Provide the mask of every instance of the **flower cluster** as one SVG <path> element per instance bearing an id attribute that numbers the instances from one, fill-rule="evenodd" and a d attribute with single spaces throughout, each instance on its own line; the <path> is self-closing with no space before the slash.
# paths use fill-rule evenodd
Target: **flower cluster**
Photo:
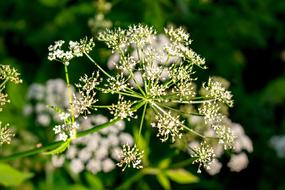
<path id="1" fill-rule="evenodd" d="M 68 110 L 69 106 L 68 92 L 66 83 L 61 79 L 50 79 L 45 84 L 41 84 L 35 83 L 30 86 L 27 93 L 26 98 L 28 103 L 25 106 L 23 111 L 25 115 L 33 115 L 37 116 L 35 120 L 38 125 L 47 127 L 51 125 L 52 121 L 56 121 L 54 122 L 58 123 L 64 119 L 59 117 L 59 114 L 56 114 L 55 110 L 48 107 L 48 106 L 52 107 L 56 107 L 62 110 Z"/>
<path id="2" fill-rule="evenodd" d="M 127 143 L 125 146 L 124 144 L 120 157 L 120 161 L 117 165 L 120 167 L 123 167 L 122 171 L 123 171 L 128 167 L 132 166 L 134 168 L 139 169 L 143 168 L 142 165 L 141 161 L 144 152 L 139 150 L 136 146 L 136 145 L 131 148 Z"/>
<path id="3" fill-rule="evenodd" d="M 99 33 L 98 39 L 105 42 L 109 48 L 111 48 L 113 52 L 125 52 L 127 49 L 129 45 L 133 45 L 137 47 L 138 48 L 142 48 L 147 44 L 151 43 L 151 41 L 153 38 L 153 36 L 156 32 L 153 28 L 139 24 L 140 25 L 135 25 L 131 26 L 126 30 L 119 28 L 115 30 L 111 30 L 107 29 L 106 31 Z"/>
<path id="4" fill-rule="evenodd" d="M 9 124 L 7 124 L 3 126 L 2 127 L 2 122 L 0 122 L 0 145 L 5 144 L 10 144 L 11 141 L 14 136 L 15 135 L 14 130 L 9 127 Z"/>
<path id="5" fill-rule="evenodd" d="M 59 114 L 59 117 L 62 122 L 63 120 L 63 124 L 57 125 L 55 125 L 53 129 L 55 134 L 58 135 L 58 140 L 65 141 L 69 138 L 74 139 L 76 138 L 76 131 L 79 127 L 79 124 L 76 122 L 72 121 L 72 119 L 69 113 L 65 113 L 63 112 Z"/>
<path id="6" fill-rule="evenodd" d="M 204 136 L 213 137 L 216 135 L 221 138 L 216 139 L 219 141 L 224 141 L 217 144 L 215 142 L 216 140 L 211 138 L 207 142 L 207 144 L 212 147 L 214 151 L 215 157 L 204 170 L 211 175 L 214 175 L 218 173 L 222 167 L 222 163 L 219 160 L 223 153 L 225 149 L 231 148 L 233 153 L 230 158 L 230 162 L 227 164 L 231 171 L 238 172 L 247 167 L 248 162 L 246 156 L 246 152 L 253 152 L 253 146 L 251 140 L 245 133 L 243 127 L 239 124 L 231 122 L 229 119 L 224 119 L 224 125 L 216 126 L 214 127 L 223 127 L 220 129 L 209 128 L 205 123 L 201 117 L 198 116 L 194 117 L 187 117 L 189 124 L 195 128 L 193 129 L 199 130 Z M 199 147 L 200 139 L 194 138 L 192 134 L 188 134 L 185 139 L 180 139 L 180 141 L 176 143 L 177 148 L 185 149 Z M 229 135 L 223 134 L 227 129 L 230 133 Z M 241 157 L 242 161 L 240 162 L 234 161 Z M 188 109 L 184 107 L 183 110 L 185 111 Z M 200 160 L 197 159 L 196 162 L 198 163 Z M 232 146 L 230 147 L 224 147 L 226 146 Z M 189 111 L 194 111 L 190 109 Z M 219 130 L 221 133 L 220 135 Z M 225 138 L 228 137 L 229 139 Z M 200 164 L 203 165 L 203 163 Z"/>
<path id="7" fill-rule="evenodd" d="M 175 141 L 176 138 L 180 138 L 182 137 L 182 133 L 181 132 L 183 129 L 182 123 L 184 123 L 179 120 L 179 116 L 174 117 L 173 115 L 172 117 L 170 111 L 169 113 L 165 113 L 165 115 L 157 114 L 155 117 L 156 122 L 154 122 L 150 125 L 153 127 L 157 128 L 158 130 L 157 136 L 159 137 L 162 142 L 164 142 L 168 140 L 169 136 L 171 136 L 172 142 L 176 142 Z"/>
<path id="8" fill-rule="evenodd" d="M 54 155 L 52 158 L 52 162 L 55 167 L 59 167 L 63 165 L 64 161 L 68 161 L 70 169 L 75 173 L 78 173 L 84 170 L 90 171 L 95 174 L 102 171 L 105 172 L 110 172 L 115 168 L 116 162 L 120 162 L 120 157 L 122 150 L 122 146 L 127 144 L 131 146 L 134 144 L 134 139 L 129 133 L 123 132 L 125 125 L 123 121 L 119 121 L 114 124 L 94 134 L 73 140 L 65 154 L 61 155 Z M 54 79 L 48 81 L 46 85 L 38 84 L 32 84 L 29 89 L 27 95 L 27 99 L 29 102 L 24 109 L 25 114 L 37 116 L 36 123 L 42 126 L 49 126 L 52 120 L 58 124 L 53 128 L 58 140 L 66 140 L 70 137 L 74 136 L 75 129 L 79 131 L 90 129 L 94 126 L 109 122 L 107 118 L 101 115 L 84 115 L 83 118 L 76 114 L 77 122 L 72 122 L 71 113 L 60 111 L 67 109 L 69 105 L 67 87 L 66 83 L 60 79 Z M 97 85 L 97 75 L 93 74 L 93 78 L 84 76 L 80 79 L 80 83 L 76 85 L 82 93 L 87 94 L 91 93 Z M 81 97 L 80 91 L 77 97 L 74 94 L 75 104 L 75 110 L 83 110 L 77 108 L 77 101 L 76 99 Z M 55 107 L 51 109 L 45 105 L 45 104 Z"/>
<path id="9" fill-rule="evenodd" d="M 114 115 L 114 118 L 118 118 L 123 119 L 127 118 L 128 120 L 131 117 L 135 117 L 134 114 L 133 110 L 131 109 L 133 102 L 124 100 L 124 98 L 123 96 L 119 96 L 119 100 L 117 104 L 112 104 L 112 105 L 109 109 L 111 114 Z"/>
<path id="10" fill-rule="evenodd" d="M 192 150 L 191 148 L 191 153 L 190 153 L 195 160 L 194 159 L 193 163 L 199 163 L 198 171 L 196 172 L 201 173 L 201 168 L 202 166 L 207 169 L 210 169 L 210 166 L 215 157 L 214 149 L 206 142 L 202 142 L 199 146 L 195 147 Z"/>
<path id="11" fill-rule="evenodd" d="M 5 104 L 10 102 L 9 98 L 8 100 L 8 95 L 4 93 L 0 92 L 0 112 L 4 109 L 2 108 Z"/>
<path id="12" fill-rule="evenodd" d="M 69 65 L 71 59 L 75 57 L 79 57 L 83 56 L 84 53 L 89 53 L 95 45 L 92 38 L 89 40 L 86 38 L 82 39 L 81 38 L 80 42 L 76 42 L 72 41 L 69 42 L 69 50 L 67 51 L 62 50 L 62 47 L 65 42 L 66 41 L 60 40 L 55 42 L 54 45 L 50 45 L 48 48 L 49 51 L 48 58 L 51 61 L 56 60 L 61 62 L 67 66 Z"/>
<path id="13" fill-rule="evenodd" d="M 14 68 L 8 65 L 0 65 L 0 80 L 7 80 L 12 82 L 16 84 L 22 83 L 22 80 L 20 78 L 20 73 Z"/>
<path id="14" fill-rule="evenodd" d="M 125 125 L 123 121 L 119 121 L 114 124 L 94 134 L 73 140 L 70 145 L 68 150 L 62 155 L 54 155 L 52 158 L 52 162 L 55 167 L 59 167 L 63 166 L 64 161 L 68 161 L 68 165 L 72 172 L 79 173 L 85 170 L 89 171 L 95 174 L 99 172 L 103 172 L 107 173 L 115 169 L 116 163 L 117 162 L 121 163 L 121 152 L 124 150 L 120 147 L 127 144 L 131 146 L 134 144 L 134 140 L 129 133 L 123 132 Z M 84 119 L 80 119 L 80 130 L 85 130 L 93 127 L 91 126 L 102 124 L 108 122 L 108 119 L 102 115 L 91 115 Z"/>
<path id="15" fill-rule="evenodd" d="M 15 84 L 23 83 L 22 82 L 22 80 L 20 78 L 20 73 L 14 68 L 9 65 L 2 65 L 1 63 L 0 68 L 0 112 L 3 111 L 3 107 L 5 104 L 10 102 L 9 97 L 8 99 L 8 94 L 6 94 L 5 89 L 7 82 L 11 82 Z M 5 144 L 10 144 L 11 140 L 14 136 L 15 134 L 13 129 L 9 128 L 9 124 L 4 124 L 6 125 L 2 126 L 2 122 L 0 120 L 0 145 Z"/>
<path id="16" fill-rule="evenodd" d="M 96 35 L 101 31 L 106 29 L 112 27 L 112 21 L 107 19 L 106 19 L 105 15 L 111 10 L 112 6 L 112 5 L 110 2 L 102 1 L 101 0 L 99 1 L 94 2 L 96 11 L 96 15 L 92 18 L 88 20 L 88 25 L 90 28 L 93 34 Z"/>
<path id="17" fill-rule="evenodd" d="M 198 86 L 194 82 L 198 79 L 195 75 L 195 68 L 202 69 L 206 69 L 205 60 L 202 58 L 190 48 L 191 43 L 190 36 L 183 27 L 177 28 L 171 27 L 164 29 L 165 35 L 158 35 L 154 28 L 141 24 L 129 26 L 127 29 L 118 28 L 113 30 L 109 29 L 98 34 L 98 40 L 106 43 L 107 47 L 111 49 L 113 54 L 110 59 L 108 65 L 114 69 L 117 73 L 113 75 L 104 70 L 97 62 L 88 55 L 94 45 L 93 40 L 86 40 L 78 42 L 69 42 L 69 48 L 68 55 L 77 56 L 82 56 L 84 53 L 90 61 L 95 64 L 100 73 L 101 80 L 98 73 L 94 74 L 90 77 L 84 76 L 81 80 L 79 87 L 85 90 L 78 92 L 84 98 L 74 99 L 75 111 L 80 107 L 84 108 L 79 113 L 91 114 L 90 109 L 104 108 L 108 109 L 114 120 L 137 118 L 135 113 L 143 107 L 142 115 L 140 123 L 140 134 L 144 125 L 144 117 L 147 111 L 155 113 L 150 119 L 151 126 L 157 129 L 157 136 L 163 142 L 167 141 L 170 137 L 173 143 L 178 139 L 182 139 L 188 132 L 199 137 L 201 144 L 195 148 L 193 156 L 197 158 L 193 163 L 199 163 L 199 170 L 201 166 L 208 167 L 215 157 L 213 146 L 207 139 L 214 139 L 226 149 L 232 148 L 235 141 L 234 135 L 226 123 L 226 114 L 222 112 L 233 105 L 232 94 L 227 90 L 227 86 L 214 77 L 210 78 L 201 88 L 200 93 L 197 93 Z M 122 158 L 119 166 L 125 167 L 132 165 L 136 168 L 140 168 L 142 153 L 137 148 L 125 145 L 123 149 Z M 59 60 L 67 66 L 70 60 L 61 49 L 63 42 L 56 42 L 56 45 L 50 47 L 50 60 Z M 117 97 L 118 101 L 116 104 L 107 105 L 97 104 L 102 102 L 96 99 L 95 94 L 101 93 L 109 93 Z M 200 117 L 207 130 L 202 131 L 188 126 L 183 121 L 184 116 L 192 118 Z M 188 105 L 193 106 L 192 112 L 186 113 L 182 110 L 183 105 Z M 203 134 L 206 131 L 212 131 L 210 135 Z"/>
<path id="18" fill-rule="evenodd" d="M 99 75 L 98 71 L 96 74 L 94 73 L 93 72 L 91 77 L 89 77 L 86 75 L 85 75 L 79 79 L 80 83 L 75 85 L 78 89 L 79 93 L 76 97 L 74 94 L 74 104 L 75 108 L 74 108 L 77 113 L 75 114 L 91 114 L 90 110 L 94 104 L 98 101 L 95 97 L 96 93 L 96 88 L 99 83 L 100 83 Z"/>
<path id="19" fill-rule="evenodd" d="M 204 84 L 205 89 L 207 93 L 206 96 L 208 98 L 212 98 L 218 101 L 226 104 L 231 107 L 233 106 L 233 103 L 232 96 L 231 92 L 226 90 L 222 83 L 218 81 L 213 78 L 209 78 L 208 84 L 206 85 Z"/>

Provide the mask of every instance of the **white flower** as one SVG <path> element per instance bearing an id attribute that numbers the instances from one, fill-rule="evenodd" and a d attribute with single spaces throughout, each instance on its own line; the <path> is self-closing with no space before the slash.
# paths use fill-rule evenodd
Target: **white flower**
<path id="1" fill-rule="evenodd" d="M 139 169 L 143 168 L 141 158 L 143 157 L 143 153 L 145 152 L 139 150 L 135 144 L 132 148 L 128 145 L 123 145 L 123 147 L 122 151 L 120 155 L 120 162 L 116 164 L 118 165 L 116 166 L 123 167 L 122 170 L 123 171 L 128 167 L 132 166 L 134 168 Z"/>
<path id="2" fill-rule="evenodd" d="M 74 159 L 78 153 L 78 148 L 77 150 L 76 146 L 72 145 L 67 149 L 66 156 L 66 158 L 70 159 Z"/>
<path id="3" fill-rule="evenodd" d="M 284 158 L 285 156 L 285 136 L 279 135 L 281 136 L 275 136 L 271 137 L 271 139 L 269 141 L 270 146 L 276 151 L 278 157 L 280 158 Z"/>
<path id="4" fill-rule="evenodd" d="M 44 126 L 48 126 L 50 124 L 50 120 L 51 120 L 50 116 L 46 114 L 39 114 L 37 118 L 37 122 L 41 125 Z"/>
<path id="5" fill-rule="evenodd" d="M 58 138 L 58 140 L 62 141 L 66 141 L 68 137 L 65 133 L 59 133 Z"/>
<path id="6" fill-rule="evenodd" d="M 53 155 L 52 158 L 52 165 L 55 167 L 59 167 L 63 166 L 65 160 L 64 156 Z"/>
<path id="7" fill-rule="evenodd" d="M 92 151 L 91 153 L 88 149 L 85 148 L 81 149 L 78 153 L 78 157 L 81 161 L 85 163 L 86 161 L 90 160 L 90 159 L 92 156 Z"/>
<path id="8" fill-rule="evenodd" d="M 15 134 L 14 130 L 9 127 L 9 124 L 4 124 L 6 125 L 2 126 L 2 122 L 0 120 L 0 145 L 5 144 L 10 144 L 12 139 L 15 135 Z"/>
<path id="9" fill-rule="evenodd" d="M 162 142 L 163 142 L 167 141 L 170 136 L 172 140 L 174 143 L 176 138 L 181 138 L 182 136 L 181 130 L 182 132 L 183 128 L 183 125 L 182 127 L 183 122 L 179 121 L 179 116 L 175 116 L 177 117 L 171 115 L 171 111 L 167 113 L 162 115 L 160 114 L 156 115 L 155 118 L 156 122 L 152 123 L 151 122 L 151 126 L 157 128 L 158 130 L 157 137 L 159 137 Z"/>
<path id="10" fill-rule="evenodd" d="M 55 134 L 59 134 L 62 130 L 62 126 L 60 125 L 55 125 L 53 129 Z"/>
<path id="11" fill-rule="evenodd" d="M 204 83 L 204 86 L 208 94 L 207 93 L 206 97 L 213 98 L 221 102 L 226 104 L 231 107 L 233 106 L 233 103 L 232 96 L 231 92 L 226 90 L 222 83 L 216 80 L 213 79 L 215 78 L 209 78 L 207 86 Z"/>
<path id="12" fill-rule="evenodd" d="M 27 99 L 30 100 L 34 100 L 32 99 L 39 101 L 43 99 L 44 99 L 45 93 L 45 87 L 43 85 L 39 84 L 35 84 L 37 83 L 33 84 L 29 87 L 27 95 Z"/>
<path id="13" fill-rule="evenodd" d="M 124 100 L 124 98 L 123 96 L 119 96 L 119 100 L 117 104 L 113 104 L 109 109 L 111 114 L 114 115 L 114 118 L 118 118 L 123 119 L 131 117 L 134 117 L 134 113 L 131 108 L 133 102 Z"/>
<path id="14" fill-rule="evenodd" d="M 89 160 L 86 167 L 88 171 L 92 172 L 93 174 L 97 174 L 96 173 L 101 171 L 102 169 L 102 167 L 100 161 L 92 159 L 93 160 Z"/>
<path id="15" fill-rule="evenodd" d="M 70 164 L 70 168 L 75 174 L 76 172 L 76 174 L 81 172 L 82 170 L 83 172 L 84 166 L 83 162 L 79 159 L 73 159 Z"/>
<path id="16" fill-rule="evenodd" d="M 134 140 L 132 136 L 128 133 L 120 133 L 119 137 L 121 144 L 121 145 L 126 144 L 130 145 L 131 146 L 135 145 L 134 144 Z"/>
<path id="17" fill-rule="evenodd" d="M 69 41 L 69 49 L 68 51 L 64 51 L 62 50 L 62 46 L 65 42 L 63 40 L 55 41 L 54 45 L 50 45 L 48 48 L 49 51 L 48 58 L 51 61 L 56 60 L 61 62 L 67 66 L 69 65 L 71 59 L 72 59 L 75 57 L 79 57 L 83 56 L 84 53 L 89 53 L 95 45 L 92 38 L 89 41 L 86 37 L 78 42 Z"/>
<path id="18" fill-rule="evenodd" d="M 231 127 L 233 135 L 237 138 L 235 138 L 234 146 L 235 152 L 241 152 L 243 149 L 249 152 L 251 152 L 253 151 L 253 147 L 251 139 L 245 134 L 244 130 L 241 125 L 236 123 L 232 123 Z"/>
<path id="19" fill-rule="evenodd" d="M 215 175 L 219 173 L 222 167 L 222 164 L 216 159 L 214 159 L 210 164 L 210 168 L 209 168 L 206 170 L 208 174 L 209 173 L 211 175 Z"/>
<path id="20" fill-rule="evenodd" d="M 63 112 L 59 114 L 60 121 L 61 120 L 63 121 L 69 118 L 70 116 L 70 114 L 68 113 Z"/>
<path id="21" fill-rule="evenodd" d="M 231 171 L 235 172 L 239 172 L 247 167 L 249 160 L 248 162 L 248 158 L 246 154 L 244 153 L 239 153 L 239 154 L 231 156 L 231 158 L 228 164 L 228 168 L 229 167 Z"/>
<path id="22" fill-rule="evenodd" d="M 212 162 L 215 157 L 214 151 L 212 147 L 204 141 L 198 146 L 192 149 L 190 153 L 193 158 L 195 158 L 196 159 L 192 162 L 195 163 L 199 163 L 198 171 L 196 172 L 201 173 L 201 169 L 202 165 L 205 169 L 209 169 L 211 168 L 210 166 Z"/>
<path id="23" fill-rule="evenodd" d="M 102 170 L 106 173 L 110 172 L 111 171 L 115 168 L 115 164 L 112 160 L 107 158 L 108 159 L 103 160 L 102 163 Z"/>

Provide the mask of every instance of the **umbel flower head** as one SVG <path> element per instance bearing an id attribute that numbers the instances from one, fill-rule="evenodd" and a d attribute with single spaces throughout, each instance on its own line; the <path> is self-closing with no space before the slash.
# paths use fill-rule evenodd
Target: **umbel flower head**
<path id="1" fill-rule="evenodd" d="M 223 127 L 223 122 L 226 115 L 221 112 L 222 108 L 233 105 L 232 95 L 222 83 L 212 78 L 200 88 L 202 88 L 200 95 L 196 89 L 199 87 L 194 83 L 198 78 L 195 73 L 195 69 L 206 69 L 205 60 L 192 50 L 190 36 L 183 27 L 176 28 L 172 27 L 165 28 L 163 36 L 164 40 L 157 33 L 155 29 L 145 25 L 140 24 L 130 26 L 126 29 L 120 28 L 105 31 L 98 34 L 98 41 L 104 41 L 113 54 L 110 61 L 117 74 L 113 75 L 105 70 L 93 59 L 88 54 L 94 46 L 93 39 L 89 40 L 85 39 L 78 42 L 69 43 L 70 46 L 68 52 L 61 49 L 63 42 L 59 41 L 49 48 L 50 52 L 49 59 L 60 61 L 66 65 L 68 65 L 72 58 L 84 55 L 96 66 L 100 73 L 100 79 L 98 74 L 92 76 L 87 80 L 81 80 L 83 86 L 93 79 L 96 81 L 96 93 L 109 93 L 117 97 L 118 102 L 110 105 L 100 105 L 96 99 L 94 93 L 87 98 L 90 103 L 86 103 L 84 110 L 103 108 L 107 109 L 115 119 L 135 119 L 137 115 L 141 115 L 140 119 L 139 134 L 143 131 L 145 115 L 147 110 L 151 111 L 156 115 L 152 118 L 151 125 L 157 132 L 157 136 L 162 142 L 166 142 L 170 138 L 172 142 L 184 137 L 185 133 L 191 133 L 204 140 L 208 138 L 217 139 L 219 143 L 223 143 L 225 148 L 233 147 L 227 143 L 233 143 L 231 130 Z M 202 118 L 209 129 L 213 129 L 215 133 L 210 136 L 206 136 L 188 126 L 183 120 L 184 115 Z M 128 165 L 135 160 L 135 167 L 139 162 L 137 158 L 141 158 L 142 154 L 138 154 L 139 150 L 127 146 L 124 148 L 123 159 L 119 166 Z M 207 153 L 207 148 L 211 153 L 211 147 L 204 142 L 202 152 L 196 151 L 197 163 L 204 166 L 206 163 L 203 152 Z M 192 105 L 198 110 L 192 113 L 185 113 L 180 109 L 183 105 Z M 215 156 L 212 153 L 207 162 Z"/>
<path id="2" fill-rule="evenodd" d="M 10 144 L 11 141 L 14 136 L 15 135 L 14 130 L 9 127 L 9 124 L 7 124 L 3 126 L 2 127 L 2 122 L 0 122 L 0 145 L 5 144 Z"/>
<path id="3" fill-rule="evenodd" d="M 0 65 L 0 80 L 7 80 L 16 84 L 22 83 L 22 80 L 20 78 L 20 73 L 14 68 L 9 65 Z"/>
<path id="4" fill-rule="evenodd" d="M 139 150 L 135 144 L 132 148 L 127 144 L 122 146 L 124 147 L 123 148 L 120 157 L 121 157 L 121 161 L 117 164 L 119 167 L 123 167 L 122 171 L 123 171 L 128 167 L 132 166 L 134 168 L 139 169 L 143 168 L 141 164 L 142 161 L 141 161 L 144 152 Z"/>

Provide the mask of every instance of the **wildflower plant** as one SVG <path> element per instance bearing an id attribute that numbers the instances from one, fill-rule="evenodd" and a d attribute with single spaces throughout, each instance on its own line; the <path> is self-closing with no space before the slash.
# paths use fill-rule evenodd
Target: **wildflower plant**
<path id="1" fill-rule="evenodd" d="M 53 153 L 59 153 L 66 149 L 72 140 L 89 134 L 112 125 L 121 119 L 132 120 L 139 120 L 139 137 L 142 131 L 153 128 L 161 142 L 169 141 L 173 143 L 184 138 L 186 134 L 190 133 L 199 139 L 200 146 L 193 149 L 194 163 L 199 163 L 199 172 L 201 166 L 208 168 L 215 155 L 210 140 L 224 145 L 225 149 L 232 148 L 234 136 L 224 123 L 226 116 L 221 110 L 225 107 L 233 107 L 232 95 L 223 84 L 211 77 L 203 84 L 199 93 L 196 81 L 198 77 L 194 71 L 207 69 L 204 59 L 191 49 L 191 42 L 190 35 L 181 27 L 177 28 L 171 27 L 165 28 L 164 32 L 167 39 L 164 44 L 157 46 L 158 35 L 156 29 L 140 24 L 130 26 L 126 29 L 118 28 L 112 30 L 108 29 L 98 34 L 97 40 L 104 42 L 118 59 L 112 63 L 116 72 L 109 72 L 104 69 L 91 57 L 90 53 L 95 45 L 93 38 L 89 39 L 85 38 L 78 42 L 70 41 L 66 50 L 64 50 L 64 40 L 57 41 L 49 47 L 48 60 L 53 61 L 58 61 L 62 63 L 65 69 L 66 81 L 69 91 L 69 110 L 59 110 L 64 124 L 53 127 L 56 134 L 62 134 L 58 142 L 33 152 L 40 152 L 49 150 Z M 72 94 L 68 73 L 68 68 L 73 58 L 85 56 L 95 65 L 95 70 L 91 76 L 84 75 L 76 85 L 79 96 Z M 77 132 L 80 127 L 76 121 L 79 115 L 86 115 L 97 109 L 106 109 L 113 117 L 110 121 L 84 131 Z M 125 143 L 120 154 L 121 159 L 117 166 L 124 168 L 131 166 L 138 169 L 142 168 L 143 151 L 135 143 L 132 147 Z M 200 117 L 208 128 L 214 130 L 214 134 L 206 135 L 188 125 L 185 121 L 185 117 Z M 102 105 L 97 98 L 97 93 L 110 94 L 116 97 L 117 102 L 110 105 Z M 154 113 L 150 126 L 145 125 L 145 116 L 148 109 Z M 181 108 L 186 105 L 194 106 L 193 112 L 186 113 Z"/>
<path id="2" fill-rule="evenodd" d="M 13 82 L 11 83 L 17 84 L 22 83 L 22 80 L 20 78 L 20 73 L 14 68 L 9 65 L 0 65 L 0 112 L 3 111 L 3 108 L 5 104 L 10 103 L 10 101 L 8 97 L 8 95 L 5 91 L 6 86 L 8 82 Z M 0 146 L 4 144 L 10 144 L 11 141 L 15 134 L 13 129 L 11 129 L 9 124 L 3 124 L 0 120 Z"/>

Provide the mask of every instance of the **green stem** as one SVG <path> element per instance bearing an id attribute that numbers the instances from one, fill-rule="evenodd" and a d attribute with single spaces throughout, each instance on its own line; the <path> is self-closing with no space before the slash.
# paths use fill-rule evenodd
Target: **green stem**
<path id="1" fill-rule="evenodd" d="M 190 158 L 190 159 L 185 160 L 177 163 L 170 166 L 170 168 L 184 168 L 184 167 L 189 165 L 192 164 L 195 159 L 194 158 Z"/>
<path id="2" fill-rule="evenodd" d="M 130 68 L 129 72 L 136 86 L 142 94 L 143 96 L 147 95 L 145 93 L 140 86 L 135 78 L 135 77 L 131 69 Z"/>
<path id="3" fill-rule="evenodd" d="M 118 187 L 114 190 L 120 190 L 129 189 L 130 186 L 135 182 L 141 179 L 143 176 L 148 175 L 156 175 L 159 171 L 158 169 L 154 168 L 144 168 L 142 169 L 134 175 L 130 177 L 123 183 Z"/>
<path id="4" fill-rule="evenodd" d="M 68 90 L 69 102 L 71 112 L 72 122 L 73 124 L 74 122 L 74 111 L 72 99 L 72 94 L 70 84 L 69 76 L 68 72 L 68 68 L 65 64 L 65 74 L 67 86 Z"/>
<path id="5" fill-rule="evenodd" d="M 17 153 L 9 156 L 0 157 L 0 161 L 4 161 L 15 160 L 15 159 L 29 156 L 44 152 L 49 150 L 54 149 L 61 145 L 64 142 L 62 141 L 56 141 L 58 142 L 54 142 L 42 147 L 37 148 L 30 150 L 22 152 Z"/>
<path id="6" fill-rule="evenodd" d="M 86 53 L 84 53 L 90 61 L 96 65 L 100 71 L 101 71 L 107 76 L 110 78 L 112 78 L 112 76 L 107 73 L 103 68 L 99 66 L 100 65 L 96 63 L 94 59 L 93 59 Z"/>
<path id="7" fill-rule="evenodd" d="M 201 104 L 202 103 L 215 101 L 217 99 L 209 99 L 205 100 L 198 100 L 184 101 L 174 100 L 171 102 L 186 104 Z"/>
<path id="8" fill-rule="evenodd" d="M 130 177 L 123 183 L 118 187 L 114 190 L 122 190 L 129 189 L 129 188 L 132 184 L 140 179 L 144 176 L 144 173 L 140 171 L 141 172 L 138 172 L 134 175 Z"/>
<path id="9" fill-rule="evenodd" d="M 187 113 L 182 111 L 168 106 L 158 103 L 160 106 L 176 112 L 183 115 L 187 115 L 194 116 L 192 115 L 197 116 L 201 116 L 201 117 L 205 115 L 193 112 L 189 112 Z"/>
<path id="10" fill-rule="evenodd" d="M 199 133 L 194 130 L 189 128 L 186 126 L 182 124 L 183 128 L 196 135 L 204 139 L 205 138 L 207 138 L 205 136 Z"/>
<path id="11" fill-rule="evenodd" d="M 0 92 L 3 90 L 5 85 L 8 81 L 7 77 L 2 83 L 0 86 Z"/>
<path id="12" fill-rule="evenodd" d="M 140 124 L 139 133 L 139 137 L 141 134 L 143 124 L 146 111 L 147 105 L 147 103 L 144 104 L 143 112 Z"/>

